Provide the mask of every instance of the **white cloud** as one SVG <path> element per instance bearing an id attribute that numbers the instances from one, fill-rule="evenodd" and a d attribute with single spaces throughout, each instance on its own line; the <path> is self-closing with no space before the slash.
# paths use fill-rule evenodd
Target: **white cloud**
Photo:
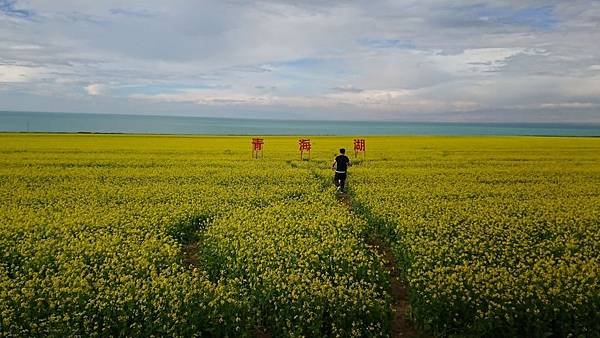
<path id="1" fill-rule="evenodd" d="M 34 50 L 39 50 L 43 48 L 44 47 L 34 44 L 25 44 L 23 45 L 15 45 L 9 46 L 10 49 L 15 50 L 29 51 Z"/>
<path id="2" fill-rule="evenodd" d="M 129 98 L 139 100 L 144 100 L 156 102 L 168 102 L 193 103 L 198 105 L 221 106 L 269 106 L 273 105 L 307 107 L 312 107 L 323 106 L 323 102 L 319 103 L 318 99 L 306 97 L 290 96 L 285 97 L 272 95 L 268 95 L 252 94 L 236 92 L 195 90 L 189 90 L 176 93 L 149 94 L 132 94 Z"/>
<path id="3" fill-rule="evenodd" d="M 563 102 L 561 103 L 545 103 L 540 105 L 539 107 L 542 108 L 549 108 L 553 109 L 564 108 L 570 109 L 585 108 L 592 108 L 600 106 L 600 105 L 594 103 L 588 102 Z"/>
<path id="4" fill-rule="evenodd" d="M 415 96 L 415 92 L 410 90 L 399 90 L 389 89 L 387 90 L 363 90 L 359 92 L 338 92 L 326 95 L 330 99 L 336 101 L 342 104 L 347 104 L 359 106 L 392 106 L 404 102 L 408 99 Z"/>
<path id="5" fill-rule="evenodd" d="M 464 49 L 461 53 L 454 55 L 436 54 L 425 58 L 442 70 L 455 75 L 483 74 L 497 72 L 506 66 L 509 58 L 522 54 L 534 55 L 540 51 L 523 48 L 480 48 L 478 49 Z"/>
<path id="6" fill-rule="evenodd" d="M 5 65 L 0 65 L 0 83 L 17 83 L 30 81 L 35 78 L 40 74 L 40 70 L 36 68 L 30 67 L 19 66 Z"/>
<path id="7" fill-rule="evenodd" d="M 85 91 L 89 94 L 88 95 L 94 96 L 105 95 L 108 91 L 108 87 L 102 84 L 91 84 L 89 85 L 84 87 Z"/>
<path id="8" fill-rule="evenodd" d="M 226 90 L 190 90 L 176 93 L 149 94 L 132 94 L 130 99 L 157 102 L 184 102 L 210 106 L 249 106 L 253 107 L 268 106 L 298 107 L 320 109 L 325 109 L 335 107 L 350 107 L 354 109 L 373 109 L 385 111 L 421 111 L 430 112 L 442 109 L 450 111 L 467 111 L 475 109 L 479 106 L 476 102 L 466 100 L 450 101 L 435 100 L 423 98 L 419 91 L 409 90 L 368 90 L 338 91 L 318 96 L 289 96 L 263 95 L 234 92 Z"/>

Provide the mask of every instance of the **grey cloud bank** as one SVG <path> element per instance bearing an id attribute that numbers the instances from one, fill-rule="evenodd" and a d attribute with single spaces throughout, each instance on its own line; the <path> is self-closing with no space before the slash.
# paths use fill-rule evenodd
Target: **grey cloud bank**
<path id="1" fill-rule="evenodd" d="M 230 117 L 336 119 L 363 120 L 510 122 L 600 122 L 600 32 L 600 2 L 591 0 L 557 1 L 352 1 L 76 1 L 0 0 L 0 110 L 62 111 L 161 114 Z"/>

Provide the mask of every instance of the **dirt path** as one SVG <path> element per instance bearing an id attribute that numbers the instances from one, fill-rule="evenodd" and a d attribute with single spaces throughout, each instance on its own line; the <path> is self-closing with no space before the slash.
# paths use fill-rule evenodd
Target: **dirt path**
<path id="1" fill-rule="evenodd" d="M 409 303 L 408 298 L 408 290 L 399 273 L 393 253 L 378 237 L 370 243 L 376 251 L 384 257 L 384 264 L 390 275 L 390 291 L 392 298 L 392 325 L 391 337 L 420 337 L 423 336 L 419 334 L 408 320 Z"/>
<path id="2" fill-rule="evenodd" d="M 369 239 L 369 243 L 375 251 L 384 258 L 384 264 L 389 273 L 390 279 L 390 292 L 392 299 L 392 310 L 391 337 L 422 337 L 411 324 L 408 319 L 409 304 L 408 299 L 408 291 L 406 285 L 402 279 L 397 267 L 395 258 L 391 250 L 376 233 L 375 236 Z M 348 208 L 353 211 L 352 195 L 344 193 L 340 193 L 336 195 L 338 201 Z"/>
<path id="3" fill-rule="evenodd" d="M 188 244 L 184 245 L 184 256 L 183 263 L 187 266 L 197 267 L 199 264 L 199 253 L 198 242 L 195 241 Z"/>

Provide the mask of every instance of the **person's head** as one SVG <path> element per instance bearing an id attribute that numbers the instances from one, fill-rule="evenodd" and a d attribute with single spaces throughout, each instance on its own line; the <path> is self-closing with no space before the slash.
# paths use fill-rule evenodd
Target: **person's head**
<path id="1" fill-rule="evenodd" d="M 339 149 L 339 150 L 341 154 L 345 154 L 345 150 L 346 149 L 343 148 Z"/>

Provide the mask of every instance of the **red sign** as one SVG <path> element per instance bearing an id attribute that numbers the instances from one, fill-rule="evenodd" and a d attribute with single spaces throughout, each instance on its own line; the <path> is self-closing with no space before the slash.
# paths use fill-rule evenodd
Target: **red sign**
<path id="1" fill-rule="evenodd" d="M 309 151 L 311 150 L 311 146 L 310 139 L 300 139 L 299 142 L 299 150 L 302 151 Z"/>
<path id="2" fill-rule="evenodd" d="M 253 158 L 258 158 L 259 152 L 261 156 L 262 158 L 262 153 L 264 142 L 265 141 L 261 138 L 252 138 L 252 154 Z"/>
<path id="3" fill-rule="evenodd" d="M 363 139 L 354 139 L 354 147 L 355 157 L 356 157 L 358 153 L 362 152 L 364 156 L 364 154 L 366 149 L 365 144 L 365 140 Z"/>
<path id="4" fill-rule="evenodd" d="M 299 149 L 301 157 L 301 161 L 303 158 L 303 154 L 305 151 L 308 152 L 308 159 L 310 159 L 311 144 L 310 139 L 299 139 Z"/>
<path id="5" fill-rule="evenodd" d="M 264 140 L 261 138 L 252 138 L 252 142 L 253 150 L 262 150 L 263 144 L 264 144 Z"/>

